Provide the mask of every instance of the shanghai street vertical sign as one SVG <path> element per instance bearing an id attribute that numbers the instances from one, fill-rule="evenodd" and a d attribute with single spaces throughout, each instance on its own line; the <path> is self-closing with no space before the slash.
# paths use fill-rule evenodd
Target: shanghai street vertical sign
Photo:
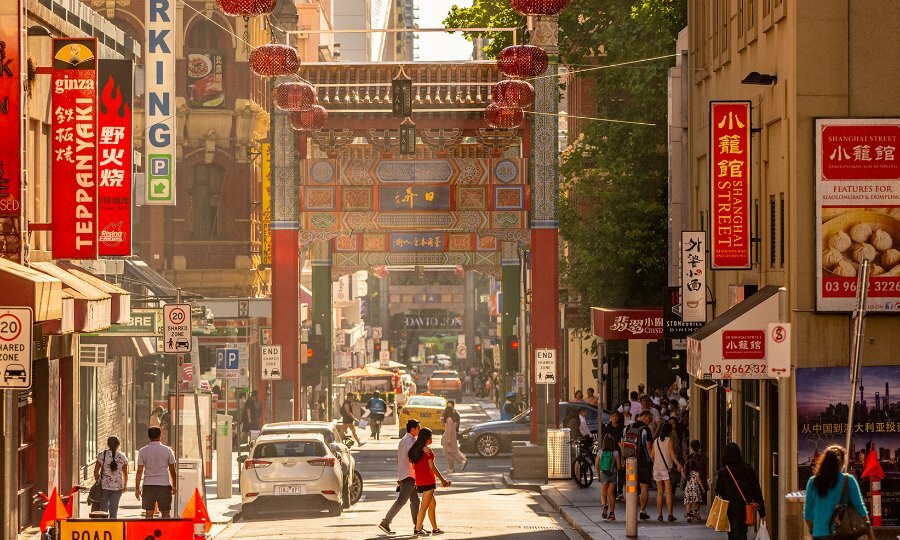
<path id="1" fill-rule="evenodd" d="M 98 206 L 99 256 L 130 256 L 132 241 L 132 120 L 133 64 L 132 60 L 103 60 L 99 61 L 98 74 L 98 84 L 100 93 L 98 101 L 99 111 L 98 159 L 99 163 Z"/>
<path id="2" fill-rule="evenodd" d="M 21 227 L 23 151 L 22 89 L 21 40 L 22 27 L 20 20 L 22 13 L 22 1 L 0 2 L 0 131 L 3 135 L 5 144 L 0 144 L 0 223 L 5 231 L 14 231 L 16 242 L 4 234 L 4 247 L 0 249 L 0 256 L 21 263 Z"/>
<path id="3" fill-rule="evenodd" d="M 750 191 L 751 175 L 751 103 L 747 101 L 710 101 L 710 208 L 711 222 L 710 241 L 710 269 L 751 269 Z"/>
<path id="4" fill-rule="evenodd" d="M 145 200 L 147 205 L 175 205 L 176 120 L 175 103 L 176 82 L 175 77 L 175 2 L 168 0 L 145 0 L 146 51 L 145 66 L 146 76 L 145 120 L 146 185 Z"/>
<path id="5" fill-rule="evenodd" d="M 51 93 L 52 147 L 52 255 L 54 259 L 96 259 L 98 255 L 97 240 L 98 236 L 97 225 L 97 94 L 96 90 L 97 68 L 97 42 L 95 38 L 53 38 L 53 48 Z"/>

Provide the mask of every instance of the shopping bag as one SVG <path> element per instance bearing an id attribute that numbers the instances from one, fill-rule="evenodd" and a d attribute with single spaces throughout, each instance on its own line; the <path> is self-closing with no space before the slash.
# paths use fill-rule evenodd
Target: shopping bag
<path id="1" fill-rule="evenodd" d="M 718 496 L 716 496 L 710 509 L 707 521 L 706 526 L 718 532 L 730 532 L 730 525 L 727 514 L 727 510 L 729 505 L 729 501 L 725 500 Z"/>
<path id="2" fill-rule="evenodd" d="M 358 423 L 358 427 L 361 429 L 365 429 L 367 426 L 368 425 L 367 420 L 363 419 L 360 419 Z"/>
<path id="3" fill-rule="evenodd" d="M 754 540 L 770 540 L 770 536 L 766 527 L 765 523 L 761 523 L 759 528 L 757 532 L 756 539 Z"/>

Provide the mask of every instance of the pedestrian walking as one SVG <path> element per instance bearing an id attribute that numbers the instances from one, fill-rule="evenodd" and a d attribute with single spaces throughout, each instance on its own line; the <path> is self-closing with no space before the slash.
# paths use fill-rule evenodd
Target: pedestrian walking
<path id="1" fill-rule="evenodd" d="M 112 436 L 107 439 L 107 448 L 99 453 L 96 458 L 94 472 L 94 479 L 101 484 L 102 492 L 101 499 L 92 505 L 91 511 L 101 510 L 107 512 L 110 519 L 116 519 L 121 496 L 127 490 L 128 466 L 128 460 L 124 453 L 119 452 L 120 442 L 117 437 Z"/>
<path id="2" fill-rule="evenodd" d="M 172 499 L 177 487 L 177 479 L 175 467 L 175 457 L 171 448 L 160 443 L 161 431 L 159 427 L 150 427 L 148 431 L 149 443 L 139 450 L 135 483 L 135 497 L 142 501 L 142 508 L 145 512 L 145 516 L 149 519 L 154 517 L 157 508 L 163 518 L 169 518 L 171 513 Z"/>
<path id="3" fill-rule="evenodd" d="M 705 502 L 708 486 L 707 479 L 707 458 L 701 451 L 700 441 L 695 439 L 690 442 L 691 452 L 686 456 L 684 464 L 684 475 L 686 479 L 684 490 L 684 500 L 686 512 L 686 518 L 687 522 L 695 521 L 702 522 L 703 519 L 700 514 L 700 507 Z"/>
<path id="4" fill-rule="evenodd" d="M 651 450 L 653 437 L 648 424 L 652 419 L 652 413 L 648 410 L 642 410 L 637 416 L 635 420 L 624 432 L 622 444 L 622 456 L 626 459 L 633 457 L 637 459 L 638 482 L 640 486 L 640 508 L 639 519 L 647 520 L 651 518 L 646 512 L 649 499 L 649 486 L 653 477 L 653 462 L 651 458 Z"/>
<path id="5" fill-rule="evenodd" d="M 461 472 L 465 470 L 468 460 L 462 453 L 459 446 L 457 437 L 460 423 L 460 415 L 455 409 L 455 401 L 449 400 L 442 416 L 442 422 L 445 428 L 441 443 L 448 462 L 447 474 L 455 472 L 454 465 L 459 464 Z"/>
<path id="6" fill-rule="evenodd" d="M 424 520 L 427 513 L 432 526 L 431 534 L 436 535 L 444 533 L 437 525 L 435 492 L 438 478 L 443 488 L 449 487 L 452 483 L 443 477 L 434 463 L 434 454 L 430 448 L 432 441 L 432 431 L 427 428 L 422 428 L 419 432 L 416 441 L 410 449 L 408 454 L 415 471 L 416 490 L 422 495 L 422 499 L 417 516 L 414 534 L 418 536 L 427 534 L 424 528 Z"/>
<path id="7" fill-rule="evenodd" d="M 617 472 L 622 466 L 620 457 L 617 447 L 616 441 L 611 434 L 607 433 L 603 437 L 601 449 L 596 458 L 595 468 L 599 473 L 601 492 L 602 518 L 611 521 L 615 521 L 616 484 L 617 476 Z"/>
<path id="8" fill-rule="evenodd" d="M 839 505 L 846 504 L 852 506 L 868 523 L 869 519 L 867 510 L 862 498 L 860 489 L 856 479 L 852 474 L 843 473 L 842 470 L 845 454 L 843 447 L 832 445 L 825 449 L 814 465 L 814 474 L 807 483 L 804 516 L 808 528 L 814 540 L 830 540 L 834 532 L 834 514 Z M 871 526 L 868 531 L 867 538 L 874 540 L 874 533 Z"/>
<path id="9" fill-rule="evenodd" d="M 746 540 L 748 531 L 746 505 L 754 505 L 764 524 L 765 518 L 765 510 L 764 501 L 756 473 L 752 467 L 744 462 L 740 448 L 735 442 L 729 442 L 724 448 L 722 461 L 723 467 L 717 472 L 716 485 L 716 494 L 729 502 L 727 514 L 731 529 L 728 533 L 728 540 Z"/>
<path id="10" fill-rule="evenodd" d="M 352 410 L 352 403 L 354 399 L 354 394 L 351 392 L 346 395 L 340 410 L 341 416 L 341 424 L 338 425 L 340 432 L 341 430 L 342 437 L 346 438 L 348 429 L 352 432 L 352 436 L 360 447 L 364 445 L 360 440 L 354 425 L 360 420 L 354 416 Z"/>
<path id="11" fill-rule="evenodd" d="M 658 436 L 655 440 L 652 448 L 653 470 L 653 478 L 656 483 L 657 495 L 658 521 L 663 521 L 663 508 L 664 498 L 668 514 L 668 521 L 672 522 L 677 520 L 673 513 L 673 487 L 670 477 L 670 470 L 676 468 L 679 473 L 683 470 L 681 464 L 675 455 L 672 437 L 672 426 L 666 422 L 662 427 Z"/>
<path id="12" fill-rule="evenodd" d="M 257 431 L 261 429 L 261 417 L 262 407 L 261 402 L 258 397 L 258 391 L 253 390 L 243 406 L 241 422 L 242 432 L 249 438 L 252 431 Z"/>
<path id="13" fill-rule="evenodd" d="M 622 414 L 615 410 L 610 413 L 610 422 L 602 427 L 602 434 L 608 434 L 612 437 L 616 444 L 617 449 L 624 433 L 625 427 L 622 418 Z M 625 477 L 624 463 L 620 463 L 616 471 L 616 481 L 615 485 L 616 499 L 618 500 L 622 493 Z"/>
<path id="14" fill-rule="evenodd" d="M 406 435 L 398 442 L 397 457 L 398 478 L 397 487 L 398 497 L 379 525 L 379 529 L 388 534 L 395 534 L 390 525 L 393 519 L 409 501 L 411 510 L 413 524 L 415 530 L 417 523 L 417 519 L 420 503 L 416 485 L 414 468 L 409 459 L 409 452 L 416 440 L 420 430 L 419 420 L 409 419 L 406 425 Z"/>
<path id="15" fill-rule="evenodd" d="M 586 392 L 587 392 L 586 402 L 591 405 L 598 407 L 599 405 L 599 397 L 595 395 L 595 390 L 592 388 L 588 388 Z"/>

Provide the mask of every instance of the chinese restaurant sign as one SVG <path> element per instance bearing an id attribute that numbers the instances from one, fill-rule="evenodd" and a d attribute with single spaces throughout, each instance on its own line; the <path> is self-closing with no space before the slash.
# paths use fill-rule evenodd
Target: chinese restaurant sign
<path id="1" fill-rule="evenodd" d="M 193 108 L 214 108 L 221 107 L 224 101 L 223 68 L 224 58 L 221 54 L 199 53 L 187 54 L 187 81 L 189 106 Z"/>
<path id="2" fill-rule="evenodd" d="M 705 322 L 692 322 L 684 321 L 683 316 L 683 305 L 681 301 L 682 291 L 681 287 L 666 287 L 664 294 L 663 306 L 664 326 L 664 339 L 675 340 L 683 340 L 703 326 Z"/>
<path id="3" fill-rule="evenodd" d="M 98 69 L 99 103 L 99 137 L 98 141 L 99 161 L 98 210 L 99 256 L 131 256 L 132 194 L 132 118 L 133 64 L 131 60 L 100 60 Z"/>
<path id="4" fill-rule="evenodd" d="M 766 358 L 765 344 L 766 338 L 765 332 L 760 330 L 744 330 L 742 331 L 723 331 L 722 336 L 722 358 L 726 360 L 760 360 Z"/>
<path id="5" fill-rule="evenodd" d="M 661 309 L 610 309 L 591 307 L 592 319 L 592 331 L 595 336 L 608 340 L 620 340 L 643 339 L 654 340 L 663 338 L 663 313 Z"/>
<path id="6" fill-rule="evenodd" d="M 175 31 L 176 3 L 169 0 L 145 0 L 146 51 L 145 66 L 146 75 L 145 120 L 146 186 L 145 199 L 147 205 L 175 205 L 175 200 L 176 119 L 175 106 L 176 83 L 175 78 Z"/>
<path id="7" fill-rule="evenodd" d="M 0 251 L 0 256 L 17 262 L 21 260 L 20 227 L 22 194 L 21 183 L 23 136 L 21 110 L 21 30 L 20 19 L 22 7 L 20 2 L 5 2 L 0 5 L 0 130 L 7 144 L 0 144 L 0 222 L 2 229 L 3 247 Z M 6 231 L 13 231 L 9 235 Z"/>
<path id="8" fill-rule="evenodd" d="M 707 318 L 706 295 L 706 256 L 705 233 L 701 231 L 682 231 L 681 250 L 681 317 L 684 322 L 706 322 Z"/>
<path id="9" fill-rule="evenodd" d="M 900 163 L 897 151 L 900 140 L 900 119 L 818 119 L 815 123 L 816 152 L 816 229 L 817 277 L 817 310 L 851 312 L 855 306 L 857 275 L 860 262 L 868 258 L 873 264 L 870 281 L 867 309 L 873 311 L 900 312 L 900 195 Z"/>
<path id="10" fill-rule="evenodd" d="M 54 38 L 53 45 L 51 110 L 52 126 L 52 255 L 54 259 L 96 259 L 98 254 L 97 243 L 97 194 L 97 100 L 96 81 L 97 77 L 96 38 Z"/>
<path id="11" fill-rule="evenodd" d="M 710 170 L 711 254 L 710 269 L 746 269 L 751 267 L 750 250 L 750 188 L 751 172 L 750 165 L 751 105 L 749 101 L 710 101 Z"/>
<path id="12" fill-rule="evenodd" d="M 262 143 L 260 146 L 262 188 L 261 211 L 261 218 L 260 263 L 265 266 L 271 266 L 272 262 L 271 215 L 271 148 L 270 143 Z"/>

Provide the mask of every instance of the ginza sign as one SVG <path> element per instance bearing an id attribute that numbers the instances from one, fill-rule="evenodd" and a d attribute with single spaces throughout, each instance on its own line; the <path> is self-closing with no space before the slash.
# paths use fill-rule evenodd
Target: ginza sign
<path id="1" fill-rule="evenodd" d="M 710 268 L 715 269 L 747 269 L 751 267 L 750 252 L 750 211 L 751 147 L 750 143 L 751 127 L 750 111 L 751 107 L 750 101 L 738 101 L 720 102 L 710 101 L 710 156 L 711 254 Z"/>

